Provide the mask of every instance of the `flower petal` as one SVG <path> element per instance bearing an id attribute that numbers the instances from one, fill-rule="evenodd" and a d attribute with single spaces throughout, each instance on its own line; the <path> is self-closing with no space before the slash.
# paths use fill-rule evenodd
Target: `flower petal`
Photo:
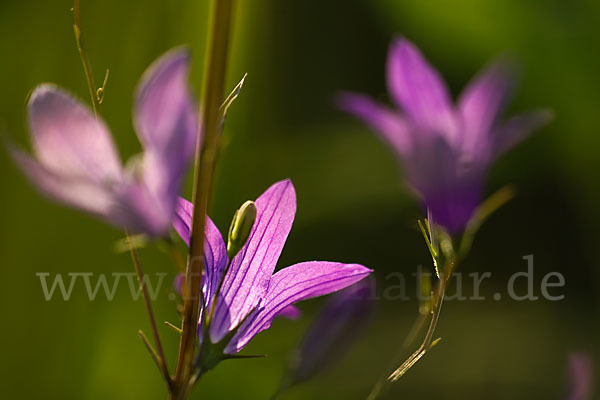
<path id="1" fill-rule="evenodd" d="M 11 146 L 9 150 L 13 158 L 26 175 L 35 185 L 43 193 L 55 200 L 67 205 L 79 208 L 83 210 L 99 216 L 105 218 L 114 204 L 114 199 L 111 193 L 102 186 L 90 181 L 86 179 L 66 179 L 55 175 L 26 153 Z"/>
<path id="2" fill-rule="evenodd" d="M 216 305 L 214 318 L 210 328 L 211 340 L 216 343 L 222 339 L 224 335 L 237 326 L 257 306 L 266 293 L 270 279 L 291 228 L 296 210 L 296 196 L 294 188 L 290 180 L 284 180 L 274 184 L 268 189 L 256 200 L 257 214 L 252 231 L 246 244 L 232 261 L 226 276 Z"/>
<path id="3" fill-rule="evenodd" d="M 34 151 L 41 165 L 57 176 L 88 180 L 106 184 L 120 180 L 122 172 L 121 163 L 108 130 L 101 120 L 95 118 L 89 109 L 60 89 L 52 85 L 45 84 L 37 87 L 34 91 L 29 102 L 29 121 L 31 129 Z"/>
<path id="4" fill-rule="evenodd" d="M 144 147 L 143 168 L 143 182 L 154 195 L 157 206 L 156 212 L 162 212 L 164 220 L 170 220 L 174 214 L 177 196 L 185 173 L 195 151 L 198 131 L 197 110 L 188 85 L 189 55 L 185 49 L 176 49 L 168 52 L 156 61 L 145 73 L 138 88 L 134 113 L 136 130 Z"/>
<path id="5" fill-rule="evenodd" d="M 277 314 L 288 306 L 299 301 L 335 292 L 363 279 L 372 271 L 362 265 L 315 261 L 301 263 L 282 269 L 273 275 L 262 307 L 243 324 L 238 332 L 226 347 L 225 352 L 231 354 L 238 352 L 259 332 L 270 327 L 272 321 Z"/>
<path id="6" fill-rule="evenodd" d="M 349 93 L 344 93 L 339 96 L 338 103 L 339 108 L 356 116 L 368 125 L 388 144 L 392 147 L 398 155 L 404 156 L 410 151 L 411 143 L 409 135 L 409 129 L 405 120 L 399 114 L 394 112 L 386 107 L 377 103 L 368 97 L 359 94 Z"/>
<path id="7" fill-rule="evenodd" d="M 212 220 L 206 215 L 206 220 L 204 250 L 204 258 L 207 284 L 204 289 L 204 294 L 208 302 L 212 297 L 222 276 L 223 271 L 228 262 L 226 246 L 220 232 Z M 189 247 L 190 234 L 192 223 L 193 211 L 193 207 L 192 203 L 182 198 L 178 198 L 176 213 L 173 222 L 174 228 Z"/>
<path id="8" fill-rule="evenodd" d="M 452 233 L 458 232 L 465 226 L 481 199 L 481 193 L 486 165 L 475 159 L 463 155 L 443 138 L 435 137 L 430 140 L 419 142 L 411 156 L 405 163 L 405 169 L 410 185 L 420 193 L 425 204 L 431 212 L 433 220 L 444 227 Z"/>
<path id="9" fill-rule="evenodd" d="M 512 91 L 514 84 L 514 72 L 512 67 L 508 62 L 501 60 L 494 63 L 473 79 L 465 89 L 458 103 L 458 109 L 462 118 L 463 149 L 472 153 L 483 152 L 488 154 L 488 148 L 492 128 L 500 115 Z"/>
<path id="10" fill-rule="evenodd" d="M 276 317 L 281 317 L 294 320 L 299 318 L 301 316 L 301 312 L 297 307 L 293 305 L 289 305 L 277 313 Z"/>
<path id="11" fill-rule="evenodd" d="M 456 135 L 456 125 L 450 96 L 447 87 L 437 72 L 429 64 L 415 45 L 405 39 L 401 38 L 393 42 L 388 54 L 387 73 L 388 88 L 393 99 L 400 108 L 418 125 L 425 130 L 449 136 Z"/>
<path id="12" fill-rule="evenodd" d="M 180 163 L 188 161 L 195 151 L 195 142 L 198 124 L 196 114 L 196 108 L 188 84 L 189 62 L 189 53 L 186 49 L 177 48 L 166 53 L 151 65 L 144 74 L 140 82 L 137 92 L 134 114 L 136 130 L 145 150 L 169 153 L 172 160 Z"/>
<path id="13" fill-rule="evenodd" d="M 552 120 L 553 114 L 547 110 L 537 110 L 524 113 L 508 119 L 494 134 L 493 155 L 498 156 L 513 147 L 524 139 L 534 131 Z"/>

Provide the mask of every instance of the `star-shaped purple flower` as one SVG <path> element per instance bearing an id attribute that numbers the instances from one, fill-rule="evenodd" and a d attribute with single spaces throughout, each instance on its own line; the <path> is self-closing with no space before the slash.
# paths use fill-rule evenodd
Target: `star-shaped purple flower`
<path id="1" fill-rule="evenodd" d="M 145 72 L 137 91 L 134 113 L 134 124 L 143 148 L 142 157 L 134 157 L 125 168 L 122 164 L 107 126 L 85 106 L 66 92 L 53 85 L 45 84 L 38 86 L 31 96 L 28 106 L 29 122 L 32 135 L 33 156 L 12 147 L 11 153 L 26 175 L 44 194 L 57 201 L 89 212 L 117 227 L 154 236 L 166 234 L 170 228 L 176 205 L 178 192 L 186 170 L 194 153 L 198 128 L 195 103 L 188 86 L 189 56 L 187 50 L 175 49 L 162 56 Z"/>
<path id="2" fill-rule="evenodd" d="M 393 100 L 402 113 L 379 104 L 366 96 L 348 93 L 341 96 L 340 107 L 366 122 L 394 151 L 402 162 L 408 181 L 421 197 L 431 213 L 433 220 L 453 233 L 460 231 L 466 224 L 480 202 L 486 170 L 497 157 L 549 120 L 550 115 L 547 111 L 539 110 L 519 115 L 503 122 L 499 120 L 511 91 L 513 81 L 508 64 L 504 62 L 494 63 L 473 80 L 463 92 L 455 107 L 445 84 L 435 69 L 431 67 L 413 43 L 401 38 L 393 42 L 389 51 L 387 66 L 387 77 L 388 89 Z"/>
<path id="3" fill-rule="evenodd" d="M 296 195 L 291 180 L 284 180 L 274 184 L 255 201 L 257 215 L 247 242 L 232 260 L 223 276 L 228 263 L 226 245 L 219 231 L 212 221 L 207 218 L 205 248 L 205 271 L 203 293 L 207 310 L 215 309 L 207 330 L 211 343 L 221 343 L 226 354 L 236 354 L 258 333 L 270 327 L 274 317 L 281 314 L 289 316 L 296 314 L 293 304 L 302 300 L 331 293 L 351 285 L 367 276 L 372 271 L 361 265 L 316 261 L 298 263 L 273 273 L 287 237 L 291 229 L 296 210 Z M 194 206 L 180 198 L 174 223 L 175 229 L 188 244 Z"/>

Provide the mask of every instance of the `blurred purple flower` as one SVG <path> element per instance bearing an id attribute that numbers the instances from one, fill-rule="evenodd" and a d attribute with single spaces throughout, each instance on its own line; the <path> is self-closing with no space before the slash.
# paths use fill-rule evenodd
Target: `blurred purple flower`
<path id="1" fill-rule="evenodd" d="M 364 279 L 359 282 L 337 293 L 328 301 L 307 331 L 290 363 L 289 369 L 288 380 L 284 385 L 290 386 L 307 380 L 338 362 L 356 342 L 363 332 L 372 313 L 373 303 L 371 296 L 371 283 L 368 279 Z"/>
<path id="2" fill-rule="evenodd" d="M 463 92 L 455 107 L 445 84 L 437 72 L 428 63 L 415 45 L 401 37 L 393 42 L 389 51 L 387 65 L 387 77 L 388 89 L 395 104 L 402 112 L 390 109 L 363 95 L 348 93 L 341 95 L 339 104 L 342 109 L 355 115 L 369 125 L 394 151 L 402 162 L 408 181 L 421 197 L 431 213 L 433 220 L 453 233 L 462 230 L 481 200 L 483 181 L 487 169 L 497 157 L 550 119 L 550 113 L 542 110 L 522 114 L 503 122 L 498 120 L 510 95 L 513 81 L 509 65 L 503 61 L 494 63 L 473 80 Z"/>
<path id="3" fill-rule="evenodd" d="M 372 271 L 361 265 L 316 261 L 299 263 L 280 270 L 273 274 L 277 262 L 291 228 L 296 210 L 296 196 L 294 188 L 289 179 L 274 184 L 256 200 L 257 216 L 247 242 L 229 264 L 225 242 L 214 223 L 207 217 L 205 249 L 205 273 L 203 287 L 203 295 L 207 302 L 206 309 L 210 310 L 214 306 L 214 314 L 207 329 L 211 344 L 222 344 L 224 353 L 234 354 L 241 350 L 256 334 L 270 327 L 275 316 L 282 315 L 295 318 L 297 311 L 292 304 L 302 300 L 331 293 L 344 288 L 366 277 Z M 188 245 L 194 205 L 180 198 L 174 223 L 175 229 Z"/>
<path id="4" fill-rule="evenodd" d="M 593 367 L 591 358 L 588 354 L 582 353 L 571 353 L 569 356 L 569 369 L 570 393 L 567 397 L 567 400 L 590 400 L 592 397 L 593 375 Z"/>
<path id="5" fill-rule="evenodd" d="M 134 124 L 143 148 L 141 156 L 132 158 L 127 167 L 123 167 L 107 126 L 85 106 L 60 88 L 49 84 L 40 85 L 34 90 L 28 105 L 29 123 L 32 135 L 33 157 L 19 149 L 11 148 L 12 155 L 27 176 L 44 194 L 57 201 L 86 211 L 117 227 L 152 236 L 159 236 L 168 233 L 175 210 L 178 192 L 188 165 L 194 153 L 198 127 L 195 103 L 188 87 L 189 56 L 187 50 L 175 49 L 162 56 L 145 72 L 137 91 L 134 113 Z"/>

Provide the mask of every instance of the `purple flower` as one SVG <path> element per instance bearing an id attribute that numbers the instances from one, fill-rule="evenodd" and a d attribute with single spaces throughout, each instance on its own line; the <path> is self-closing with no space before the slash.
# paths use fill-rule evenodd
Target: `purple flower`
<path id="1" fill-rule="evenodd" d="M 432 215 L 433 220 L 451 232 L 460 231 L 466 224 L 481 200 L 484 176 L 488 167 L 500 155 L 550 119 L 550 113 L 540 110 L 519 115 L 501 123 L 499 119 L 510 94 L 513 81 L 509 66 L 503 62 L 494 63 L 473 80 L 462 93 L 456 105 L 453 105 L 447 87 L 437 72 L 431 67 L 417 48 L 409 41 L 401 38 L 394 41 L 389 51 L 387 66 L 387 77 L 388 89 L 393 101 L 402 113 L 379 104 L 366 96 L 348 93 L 341 96 L 340 107 L 366 122 L 393 150 L 401 161 L 410 184 L 422 198 Z"/>
<path id="2" fill-rule="evenodd" d="M 80 102 L 58 87 L 48 84 L 39 85 L 31 96 L 28 106 L 29 123 L 32 135 L 33 156 L 14 148 L 10 149 L 14 159 L 33 183 L 50 198 L 93 214 L 115 226 L 156 237 L 168 232 L 174 214 L 180 185 L 194 152 L 198 127 L 195 104 L 188 86 L 189 56 L 187 50 L 175 49 L 162 56 L 145 73 L 138 88 L 134 113 L 134 124 L 143 148 L 141 156 L 132 158 L 127 167 L 123 166 L 107 126 Z"/>
<path id="3" fill-rule="evenodd" d="M 569 400 L 588 400 L 592 398 L 593 384 L 593 363 L 591 358 L 588 354 L 582 353 L 571 353 L 569 356 L 569 370 L 570 392 L 567 398 Z"/>
<path id="4" fill-rule="evenodd" d="M 282 314 L 293 318 L 297 312 L 292 303 L 340 290 L 366 277 L 372 271 L 360 265 L 317 261 L 298 263 L 273 273 L 277 262 L 291 228 L 296 210 L 296 197 L 294 188 L 290 180 L 284 180 L 273 185 L 256 200 L 257 216 L 247 241 L 229 264 L 225 242 L 214 223 L 207 218 L 205 249 L 205 274 L 203 286 L 203 295 L 207 302 L 206 309 L 214 308 L 214 313 L 206 330 L 211 343 L 221 345 L 225 354 L 236 354 L 258 333 L 270 327 L 275 316 Z M 180 198 L 174 225 L 176 230 L 188 244 L 193 211 L 192 204 Z"/>
<path id="5" fill-rule="evenodd" d="M 338 362 L 356 342 L 363 332 L 372 313 L 373 303 L 371 296 L 371 281 L 365 279 L 335 294 L 326 304 L 307 331 L 298 349 L 292 358 L 289 369 L 288 382 L 284 382 L 285 387 L 305 381 Z"/>

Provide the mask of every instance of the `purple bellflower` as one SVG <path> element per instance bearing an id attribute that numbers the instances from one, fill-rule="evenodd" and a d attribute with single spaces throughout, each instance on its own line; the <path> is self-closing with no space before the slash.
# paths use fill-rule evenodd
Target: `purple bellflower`
<path id="1" fill-rule="evenodd" d="M 145 72 L 137 90 L 134 111 L 134 126 L 143 147 L 142 155 L 131 159 L 127 166 L 123 166 L 108 128 L 100 118 L 96 118 L 90 109 L 61 89 L 50 84 L 42 84 L 35 89 L 28 103 L 28 114 L 33 146 L 33 156 L 14 148 L 10 149 L 13 157 L 29 179 L 45 194 L 56 201 L 84 210 L 119 228 L 126 228 L 133 232 L 157 236 L 167 234 L 175 211 L 179 189 L 195 149 L 198 127 L 195 102 L 188 87 L 189 56 L 187 50 L 175 49 L 162 56 Z"/>
<path id="2" fill-rule="evenodd" d="M 207 340 L 225 354 L 231 355 L 238 352 L 258 333 L 270 327 L 274 318 L 279 315 L 294 317 L 299 313 L 292 305 L 299 301 L 331 293 L 351 285 L 367 276 L 372 271 L 361 265 L 315 261 L 298 263 L 273 273 L 287 237 L 291 229 L 296 210 L 296 193 L 290 180 L 283 180 L 274 184 L 256 200 L 256 218 L 245 244 L 232 259 L 228 260 L 226 245 L 219 231 L 213 222 L 207 217 L 204 255 L 205 263 L 205 273 L 203 285 L 203 296 L 206 302 L 206 310 L 215 309 L 209 317 L 208 325 L 199 329 L 201 342 Z M 173 226 L 188 245 L 194 205 L 180 198 Z"/>
<path id="3" fill-rule="evenodd" d="M 297 350 L 293 355 L 290 361 L 288 374 L 282 384 L 282 388 L 303 382 L 332 366 L 341 360 L 362 334 L 372 314 L 373 309 L 372 286 L 370 279 L 365 279 L 335 294 L 328 301 L 308 329 Z"/>
<path id="4" fill-rule="evenodd" d="M 392 149 L 401 161 L 408 181 L 426 205 L 434 221 L 453 234 L 464 228 L 481 200 L 484 178 L 487 169 L 496 158 L 550 119 L 550 113 L 542 110 L 521 114 L 502 122 L 498 120 L 510 95 L 513 81 L 508 64 L 504 62 L 494 63 L 474 79 L 464 90 L 457 103 L 453 105 L 448 89 L 436 70 L 429 64 L 414 44 L 402 38 L 393 41 L 389 51 L 387 65 L 387 85 L 392 99 L 401 112 L 388 108 L 363 95 L 349 93 L 341 95 L 339 104 L 342 109 L 355 115 L 371 127 Z"/>

